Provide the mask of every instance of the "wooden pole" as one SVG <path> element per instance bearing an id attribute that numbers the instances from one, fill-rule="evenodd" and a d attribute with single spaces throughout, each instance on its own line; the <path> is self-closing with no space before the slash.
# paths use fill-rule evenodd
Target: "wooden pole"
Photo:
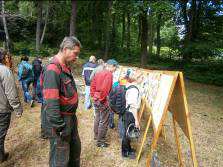
<path id="1" fill-rule="evenodd" d="M 186 97 L 185 88 L 183 77 L 183 73 L 181 71 L 179 74 L 180 78 L 180 82 L 183 95 L 184 107 L 185 107 L 186 117 L 188 130 L 189 138 L 189 142 L 191 151 L 191 155 L 193 163 L 193 166 L 196 167 L 198 166 L 196 157 L 194 143 L 192 137 L 192 133 L 190 121 L 189 116 L 189 111 Z"/>
<path id="2" fill-rule="evenodd" d="M 151 114 L 149 117 L 149 120 L 148 120 L 146 128 L 144 134 L 140 148 L 137 156 L 137 163 L 138 163 L 140 158 L 143 147 L 145 142 L 146 138 L 149 128 L 152 118 Z"/>
<path id="3" fill-rule="evenodd" d="M 181 167 L 183 167 L 182 158 L 181 150 L 181 146 L 179 140 L 179 138 L 176 125 L 176 121 L 174 117 L 174 114 L 172 117 L 173 121 L 174 131 L 174 133 L 177 146 L 178 155 L 179 165 Z"/>

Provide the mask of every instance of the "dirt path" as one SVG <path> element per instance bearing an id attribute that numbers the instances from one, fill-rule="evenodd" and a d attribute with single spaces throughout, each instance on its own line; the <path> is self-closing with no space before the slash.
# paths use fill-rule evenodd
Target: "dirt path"
<path id="1" fill-rule="evenodd" d="M 210 167 L 208 166 L 219 167 L 223 166 L 223 88 L 221 87 L 210 86 L 186 81 L 187 94 L 191 117 L 193 137 L 195 142 L 196 152 L 199 166 Z M 40 105 L 36 105 L 34 108 L 30 109 L 29 106 L 24 106 L 25 110 L 23 117 L 19 119 L 13 117 L 9 131 L 6 140 L 6 150 L 10 152 L 10 159 L 0 166 L 5 167 L 43 167 L 48 166 L 48 159 L 49 141 L 39 139 L 40 127 Z M 93 110 L 84 111 L 82 107 L 82 101 L 81 101 L 77 112 L 79 123 L 79 132 L 82 143 L 81 166 L 86 167 L 133 167 L 137 166 L 136 162 L 134 160 L 124 159 L 121 157 L 120 142 L 116 128 L 108 131 L 108 139 L 110 143 L 110 147 L 102 149 L 96 147 L 93 137 Z M 162 166 L 178 166 L 177 153 L 174 141 L 174 135 L 171 129 L 172 123 L 168 118 L 165 125 L 167 139 L 165 142 L 162 138 L 158 143 L 157 153 Z M 191 166 L 189 147 L 182 133 L 180 133 L 181 142 L 183 149 L 183 156 L 187 166 Z M 148 138 L 147 144 L 144 148 L 144 152 L 138 166 L 143 167 L 145 166 L 146 156 L 148 152 L 149 148 L 148 144 L 150 140 Z M 151 138 L 151 132 L 147 135 Z M 117 124 L 117 115 L 116 117 L 116 126 Z"/>

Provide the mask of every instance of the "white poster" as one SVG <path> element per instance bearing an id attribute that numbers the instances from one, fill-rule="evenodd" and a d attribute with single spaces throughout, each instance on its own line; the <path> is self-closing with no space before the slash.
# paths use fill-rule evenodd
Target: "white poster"
<path id="1" fill-rule="evenodd" d="M 168 96 L 170 92 L 171 87 L 174 77 L 175 76 L 165 75 L 167 74 L 162 74 L 160 78 L 159 85 L 159 86 L 155 100 L 155 101 L 152 108 L 152 115 L 155 131 L 157 131 L 163 114 L 164 113 L 164 109 L 168 99 Z"/>

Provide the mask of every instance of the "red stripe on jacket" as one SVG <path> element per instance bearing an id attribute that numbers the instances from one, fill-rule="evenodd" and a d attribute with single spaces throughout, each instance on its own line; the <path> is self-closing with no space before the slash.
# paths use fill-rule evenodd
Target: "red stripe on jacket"
<path id="1" fill-rule="evenodd" d="M 51 88 L 47 89 L 43 89 L 43 93 L 44 99 L 59 99 L 59 90 L 58 89 L 54 89 Z"/>
<path id="2" fill-rule="evenodd" d="M 47 67 L 47 71 L 51 70 L 55 72 L 59 75 L 61 73 L 61 69 L 58 68 L 56 64 L 49 64 Z"/>

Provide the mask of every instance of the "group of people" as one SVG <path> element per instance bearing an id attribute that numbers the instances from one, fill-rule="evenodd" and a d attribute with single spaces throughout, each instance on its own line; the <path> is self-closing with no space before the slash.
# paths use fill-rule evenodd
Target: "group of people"
<path id="1" fill-rule="evenodd" d="M 76 112 L 78 105 L 78 95 L 76 86 L 70 66 L 73 63 L 77 60 L 81 47 L 80 41 L 75 36 L 70 36 L 64 38 L 60 45 L 58 53 L 52 57 L 49 63 L 43 67 L 39 65 L 41 61 L 38 57 L 33 61 L 32 65 L 28 63 L 28 56 L 23 56 L 18 67 L 18 77 L 24 92 L 24 101 L 33 106 L 33 100 L 37 98 L 37 101 L 41 103 L 41 129 L 44 133 L 45 137 L 49 139 L 50 143 L 49 166 L 53 167 L 80 166 L 81 143 L 78 132 Z M 96 146 L 101 148 L 109 146 L 106 136 L 108 127 L 110 121 L 114 128 L 114 113 L 119 114 L 119 130 L 122 141 L 122 157 L 135 158 L 135 151 L 130 144 L 133 130 L 140 128 L 137 115 L 141 100 L 139 90 L 137 86 L 140 81 L 140 74 L 130 69 L 127 71 L 125 77 L 118 80 L 115 72 L 119 65 L 116 60 L 110 59 L 105 62 L 101 59 L 96 62 L 95 56 L 91 56 L 89 60 L 83 67 L 83 75 L 85 83 L 85 109 L 87 110 L 93 107 L 94 111 L 94 138 L 96 141 Z M 12 111 L 15 111 L 17 117 L 21 117 L 23 111 L 21 102 L 20 102 L 16 85 L 12 71 L 3 62 L 4 56 L 0 53 L 0 143 L 0 163 L 8 159 L 8 153 L 5 152 L 4 145 L 5 137 L 9 126 Z M 29 86 L 33 82 L 35 97 L 29 93 Z"/>
<path id="2" fill-rule="evenodd" d="M 27 55 L 23 55 L 21 58 L 21 60 L 18 66 L 18 79 L 21 85 L 23 92 L 24 97 L 24 101 L 25 103 L 29 103 L 32 108 L 36 100 L 38 103 L 42 103 L 43 101 L 42 92 L 40 86 L 40 75 L 42 71 L 42 61 L 40 57 L 36 57 L 33 61 L 31 65 L 29 62 L 29 58 Z M 33 90 L 31 94 L 30 87 L 31 83 L 33 86 Z"/>
<path id="3" fill-rule="evenodd" d="M 139 131 L 140 128 L 138 118 L 138 110 L 140 106 L 141 101 L 140 92 L 138 87 L 142 81 L 142 76 L 140 71 L 136 71 L 129 69 L 125 72 L 125 76 L 119 79 L 118 72 L 117 74 L 116 70 L 119 66 L 117 61 L 113 59 L 109 59 L 106 63 L 100 58 L 96 64 L 96 57 L 91 55 L 88 62 L 83 65 L 83 70 L 82 75 L 84 79 L 85 85 L 85 109 L 87 110 L 93 107 L 94 113 L 94 138 L 98 147 L 108 147 L 109 145 L 106 139 L 106 134 L 109 126 L 112 130 L 115 126 L 114 121 L 114 113 L 117 113 L 119 116 L 119 121 L 118 126 L 120 137 L 122 140 L 121 148 L 123 157 L 135 158 L 135 150 L 131 146 L 130 141 L 135 137 L 139 137 L 140 132 Z"/>

